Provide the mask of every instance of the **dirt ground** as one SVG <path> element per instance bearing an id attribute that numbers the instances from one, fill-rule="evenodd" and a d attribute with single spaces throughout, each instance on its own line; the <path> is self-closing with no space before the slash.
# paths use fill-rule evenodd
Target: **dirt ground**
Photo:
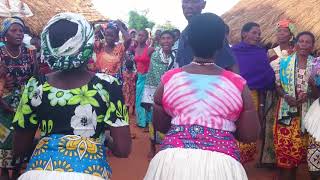
<path id="1" fill-rule="evenodd" d="M 143 132 L 143 129 L 138 128 L 132 124 L 131 128 L 131 132 L 137 136 L 133 141 L 132 152 L 129 158 L 125 159 L 120 159 L 113 156 L 109 158 L 111 165 L 113 171 L 112 180 L 142 180 L 146 172 L 148 167 L 149 161 L 147 157 L 149 150 L 149 138 L 148 133 Z M 276 171 L 268 169 L 259 169 L 255 167 L 257 162 L 252 162 L 245 165 L 245 167 L 249 180 L 273 180 L 276 175 Z M 302 165 L 299 168 L 297 180 L 309 180 L 309 177 L 306 165 Z M 0 177 L 0 180 L 4 180 L 7 178 Z"/>
<path id="2" fill-rule="evenodd" d="M 142 180 L 146 172 L 148 167 L 149 161 L 147 157 L 149 150 L 149 146 L 148 133 L 144 133 L 142 129 L 132 126 L 131 131 L 136 134 L 136 138 L 133 141 L 132 153 L 128 159 L 119 159 L 115 157 L 110 157 L 111 166 L 113 170 L 112 180 Z M 252 162 L 245 165 L 245 167 L 249 180 L 273 180 L 276 175 L 276 171 L 263 168 L 259 169 L 255 167 L 257 162 Z M 309 176 L 307 170 L 307 166 L 302 164 L 300 168 L 299 166 L 298 176 L 297 180 L 309 180 Z"/>

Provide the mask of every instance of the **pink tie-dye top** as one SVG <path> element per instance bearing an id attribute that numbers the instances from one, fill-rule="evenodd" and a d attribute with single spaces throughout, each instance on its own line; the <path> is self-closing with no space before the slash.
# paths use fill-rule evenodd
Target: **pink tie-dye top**
<path id="1" fill-rule="evenodd" d="M 221 75 L 212 75 L 194 74 L 188 73 L 179 68 L 167 72 L 162 78 L 162 83 L 164 86 L 164 90 L 162 102 L 165 110 L 172 118 L 172 125 L 199 125 L 205 127 L 224 131 L 235 132 L 236 128 L 235 122 L 237 121 L 243 108 L 242 92 L 246 82 L 242 77 L 234 73 L 227 71 L 223 71 Z"/>

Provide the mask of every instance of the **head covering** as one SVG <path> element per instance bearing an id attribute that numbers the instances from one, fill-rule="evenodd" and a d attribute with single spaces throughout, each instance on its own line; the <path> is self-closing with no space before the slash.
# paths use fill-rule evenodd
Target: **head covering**
<path id="1" fill-rule="evenodd" d="M 275 74 L 272 68 L 269 63 L 269 59 L 268 58 L 266 49 L 259 46 L 253 45 L 248 44 L 244 42 L 240 42 L 240 43 L 233 46 L 232 50 L 236 58 L 240 71 L 240 75 L 246 80 L 248 85 L 251 90 L 265 90 L 272 89 L 274 86 L 275 78 Z"/>
<path id="2" fill-rule="evenodd" d="M 292 34 L 295 34 L 296 29 L 294 24 L 291 20 L 285 19 L 284 20 L 280 20 L 277 25 L 277 28 L 288 28 Z"/>
<path id="3" fill-rule="evenodd" d="M 130 35 L 132 32 L 138 33 L 137 32 L 135 29 L 130 29 L 129 32 Z"/>
<path id="4" fill-rule="evenodd" d="M 119 29 L 117 25 L 116 21 L 111 20 L 106 23 L 101 25 L 101 26 L 104 30 L 109 29 L 113 29 L 117 31 L 118 33 L 119 31 Z"/>
<path id="5" fill-rule="evenodd" d="M 91 57 L 93 53 L 94 33 L 93 29 L 86 19 L 82 15 L 73 13 L 60 13 L 52 18 L 48 23 L 41 34 L 41 38 L 42 54 L 44 58 L 47 62 L 51 69 L 58 70 L 66 70 L 80 67 L 82 65 L 88 62 Z M 77 33 L 72 37 L 67 40 L 64 44 L 56 48 L 52 48 L 49 36 L 49 27 L 60 20 L 66 20 L 74 23 L 78 25 Z"/>
<path id="6" fill-rule="evenodd" d="M 2 25 L 0 27 L 0 37 L 4 37 L 9 29 L 13 24 L 18 24 L 22 26 L 23 28 L 25 27 L 23 21 L 19 20 L 21 19 L 15 18 L 6 18 L 2 23 Z"/>

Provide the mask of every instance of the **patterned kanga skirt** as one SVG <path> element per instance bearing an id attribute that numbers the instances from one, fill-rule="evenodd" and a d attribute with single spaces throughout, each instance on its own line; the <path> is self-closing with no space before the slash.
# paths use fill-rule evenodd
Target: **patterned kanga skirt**
<path id="1" fill-rule="evenodd" d="M 51 135 L 51 136 L 42 138 L 39 142 L 35 149 L 27 168 L 27 172 L 22 175 L 19 179 L 22 180 L 40 180 L 44 179 L 49 180 L 53 179 L 77 180 L 81 179 L 86 180 L 103 180 L 101 179 L 109 180 L 111 177 L 111 169 L 107 160 L 106 149 L 99 139 L 87 138 L 74 135 Z"/>
<path id="2" fill-rule="evenodd" d="M 320 171 L 320 142 L 317 142 L 314 137 L 309 136 L 309 141 L 308 150 L 307 159 L 309 171 L 313 172 Z"/>
<path id="3" fill-rule="evenodd" d="M 13 135 L 13 131 L 10 129 L 13 117 L 13 114 L 9 114 L 0 109 L 0 168 L 12 168 L 12 164 L 11 166 L 12 160 L 12 149 Z"/>
<path id="4" fill-rule="evenodd" d="M 301 124 L 300 119 L 301 118 L 298 117 L 294 118 L 289 126 L 280 124 L 275 121 L 274 134 L 275 147 L 276 157 L 276 162 L 278 167 L 285 168 L 289 168 L 287 169 L 298 167 L 299 164 L 306 161 L 307 153 L 307 145 L 308 137 L 307 135 L 303 135 L 301 131 Z"/>

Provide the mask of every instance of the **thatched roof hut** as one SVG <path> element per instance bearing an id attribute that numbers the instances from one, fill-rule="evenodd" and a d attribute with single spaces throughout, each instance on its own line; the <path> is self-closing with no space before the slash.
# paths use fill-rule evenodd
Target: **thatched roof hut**
<path id="1" fill-rule="evenodd" d="M 261 26 L 263 39 L 264 43 L 275 43 L 275 32 L 278 21 L 285 18 L 289 18 L 295 22 L 297 28 L 297 32 L 306 31 L 304 30 L 310 31 L 315 34 L 317 40 L 316 47 L 318 50 L 320 47 L 320 26 L 319 24 L 320 20 L 319 11 L 320 1 L 318 0 L 252 0 L 242 0 L 237 4 L 229 11 L 222 16 L 225 21 L 230 27 L 230 39 L 231 43 L 236 43 L 240 41 L 240 32 L 243 25 L 248 22 L 253 21 L 259 23 Z"/>
<path id="2" fill-rule="evenodd" d="M 23 18 L 28 26 L 29 26 L 32 32 L 38 34 L 42 31 L 43 28 L 52 16 L 56 15 L 57 13 L 66 12 L 74 12 L 79 13 L 85 16 L 88 21 L 92 22 L 102 20 L 106 20 L 106 18 L 97 11 L 95 10 L 91 1 L 92 0 L 23 0 L 29 7 L 34 15 L 34 16 L 26 18 Z M 1 17 L 0 20 L 1 22 Z"/>

